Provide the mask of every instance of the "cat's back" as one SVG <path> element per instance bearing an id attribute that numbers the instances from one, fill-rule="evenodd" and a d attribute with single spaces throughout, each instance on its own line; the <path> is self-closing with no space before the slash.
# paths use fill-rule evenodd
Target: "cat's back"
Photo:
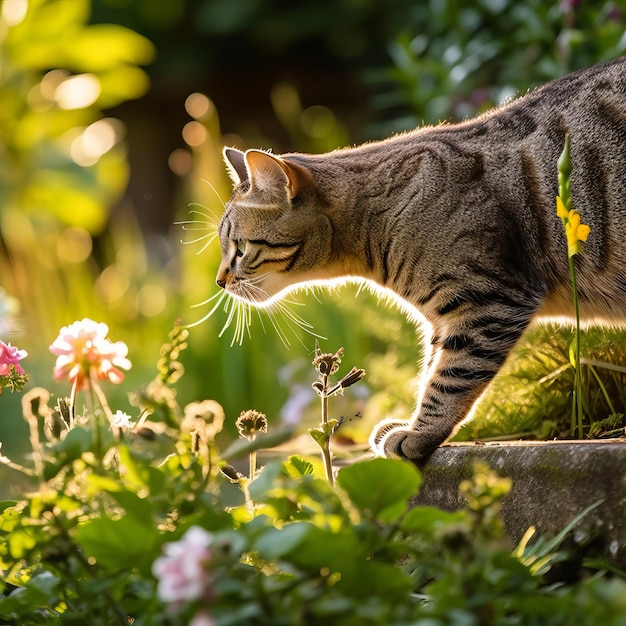
<path id="1" fill-rule="evenodd" d="M 558 144 L 561 149 L 564 133 L 577 134 L 588 137 L 603 127 L 623 134 L 626 130 L 626 55 L 612 61 L 577 71 L 551 81 L 486 112 L 479 116 L 456 124 L 444 124 L 416 129 L 406 134 L 391 138 L 380 144 L 381 149 L 394 152 L 397 147 L 419 146 L 429 142 L 445 144 L 450 141 L 458 142 L 459 149 L 477 147 L 487 149 L 491 140 L 494 147 L 515 149 L 518 143 L 528 139 L 530 144 L 539 145 L 546 139 Z"/>
<path id="2" fill-rule="evenodd" d="M 606 140 L 605 156 L 622 153 L 624 145 L 617 138 L 626 139 L 626 56 L 566 75 L 528 92 L 474 118 L 457 123 L 444 123 L 433 126 L 425 126 L 378 141 L 339 150 L 323 155 L 296 155 L 305 158 L 306 164 L 321 173 L 336 166 L 342 170 L 346 167 L 358 171 L 369 168 L 384 168 L 391 173 L 411 161 L 411 155 L 426 149 L 452 164 L 456 156 L 473 155 L 481 161 L 498 169 L 521 149 L 540 166 L 558 159 L 566 132 L 571 135 L 574 142 L 593 148 Z"/>
<path id="3" fill-rule="evenodd" d="M 556 315 L 570 306 L 568 263 L 563 263 L 563 227 L 555 212 L 555 198 L 558 193 L 557 164 L 566 135 L 570 135 L 573 169 L 571 184 L 572 203 L 591 230 L 580 265 L 580 289 L 590 317 L 623 318 L 626 314 L 626 245 L 623 233 L 626 223 L 626 57 L 621 58 L 558 78 L 476 118 L 460 123 L 421 128 L 386 140 L 335 153 L 323 165 L 349 164 L 349 170 L 358 174 L 363 191 L 393 190 L 397 206 L 403 206 L 404 228 L 416 237 L 425 229 L 440 236 L 445 225 L 460 220 L 476 248 L 481 247 L 483 234 L 498 228 L 505 232 L 514 228 L 521 247 L 519 262 L 545 284 L 552 305 L 545 312 Z M 588 304 L 601 299 L 599 307 Z"/>

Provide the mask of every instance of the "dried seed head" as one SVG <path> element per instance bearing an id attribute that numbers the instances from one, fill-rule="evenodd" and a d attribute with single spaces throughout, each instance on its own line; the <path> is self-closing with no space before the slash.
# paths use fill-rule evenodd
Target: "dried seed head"
<path id="1" fill-rule="evenodd" d="M 267 432 L 268 423 L 266 415 L 254 410 L 249 410 L 241 413 L 236 422 L 237 429 L 241 438 L 245 438 L 251 441 L 255 439 L 258 434 Z"/>
<path id="2" fill-rule="evenodd" d="M 313 365 L 318 372 L 322 375 L 332 375 L 338 370 L 344 351 L 341 347 L 335 354 L 329 353 L 321 353 L 317 347 L 315 355 L 316 355 L 313 361 Z"/>

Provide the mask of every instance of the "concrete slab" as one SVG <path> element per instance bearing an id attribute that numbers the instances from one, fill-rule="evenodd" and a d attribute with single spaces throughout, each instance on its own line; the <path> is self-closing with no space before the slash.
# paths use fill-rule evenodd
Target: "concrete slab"
<path id="1" fill-rule="evenodd" d="M 431 505 L 450 511 L 461 509 L 464 503 L 459 493 L 459 482 L 472 477 L 475 462 L 485 463 L 500 476 L 512 478 L 512 489 L 503 502 L 502 518 L 508 534 L 516 544 L 530 526 L 535 526 L 540 536 L 547 538 L 555 536 L 578 514 L 588 506 L 600 500 L 604 501 L 579 523 L 572 535 L 573 541 L 582 546 L 593 540 L 591 556 L 606 556 L 620 568 L 626 568 L 626 440 L 620 439 L 611 441 L 493 442 L 486 444 L 452 443 L 439 448 L 422 468 L 423 483 L 419 494 L 411 500 L 410 506 Z"/>

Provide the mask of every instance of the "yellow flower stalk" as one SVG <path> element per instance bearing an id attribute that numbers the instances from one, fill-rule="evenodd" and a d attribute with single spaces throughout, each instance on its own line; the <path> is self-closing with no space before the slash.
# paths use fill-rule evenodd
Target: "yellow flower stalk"
<path id="1" fill-rule="evenodd" d="M 581 223 L 580 213 L 571 208 L 570 184 L 572 169 L 570 154 L 570 137 L 566 134 L 564 149 L 558 161 L 558 172 L 559 194 L 556 198 L 556 214 L 562 221 L 564 227 L 568 245 L 568 259 L 573 292 L 574 307 L 576 323 L 574 341 L 570 349 L 570 361 L 575 370 L 575 377 L 573 395 L 571 430 L 573 435 L 577 429 L 579 439 L 583 434 L 583 394 L 581 372 L 580 343 L 580 321 L 579 304 L 574 256 L 583 252 L 582 243 L 586 241 L 590 231 L 590 226 Z"/>
<path id="2" fill-rule="evenodd" d="M 582 252 L 582 243 L 586 241 L 590 231 L 590 226 L 581 223 L 580 213 L 573 209 L 568 210 L 560 196 L 556 197 L 556 215 L 562 219 L 564 226 L 568 244 L 568 257 L 570 258 L 577 254 Z"/>

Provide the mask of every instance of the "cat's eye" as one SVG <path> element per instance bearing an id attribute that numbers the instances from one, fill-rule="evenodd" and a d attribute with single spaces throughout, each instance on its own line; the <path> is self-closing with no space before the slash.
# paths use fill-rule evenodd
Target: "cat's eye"
<path id="1" fill-rule="evenodd" d="M 236 243 L 237 247 L 236 256 L 239 257 L 243 257 L 243 256 L 245 252 L 246 245 L 246 241 L 244 240 L 237 240 Z"/>

